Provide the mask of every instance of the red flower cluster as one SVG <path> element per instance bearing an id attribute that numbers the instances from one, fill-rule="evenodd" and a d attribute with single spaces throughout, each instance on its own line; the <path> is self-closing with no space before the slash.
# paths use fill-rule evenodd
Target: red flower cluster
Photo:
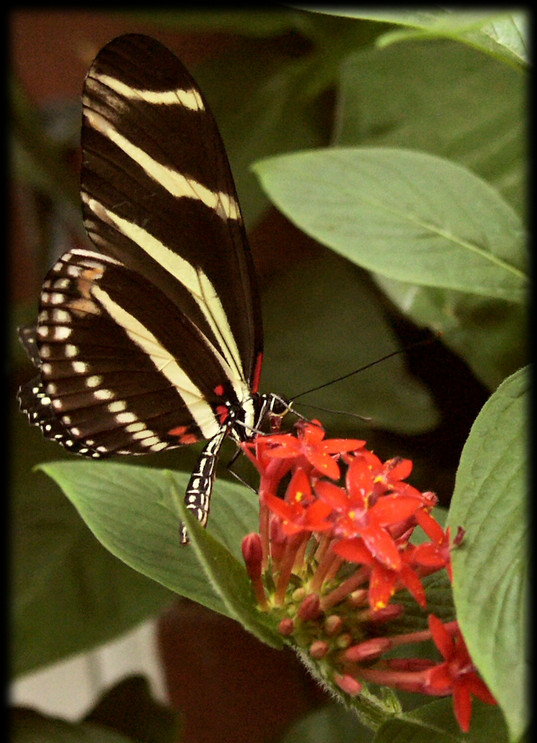
<path id="1" fill-rule="evenodd" d="M 445 567 L 450 575 L 449 531 L 444 531 L 430 513 L 437 501 L 435 494 L 419 491 L 404 480 L 411 474 L 412 461 L 396 457 L 383 463 L 375 454 L 365 448 L 365 441 L 349 439 L 326 439 L 322 426 L 314 421 L 297 423 L 298 434 L 259 435 L 254 442 L 244 444 L 244 451 L 260 472 L 260 533 L 248 535 L 243 542 L 243 554 L 259 606 L 277 616 L 279 631 L 320 665 L 321 674 L 349 695 L 359 694 L 363 680 L 439 696 L 453 693 L 456 714 L 462 729 L 468 730 L 471 707 L 471 693 L 495 703 L 472 664 L 455 621 L 446 625 L 431 614 L 427 631 L 389 637 L 382 636 L 382 627 L 403 612 L 403 605 L 390 602 L 395 593 L 406 588 L 422 608 L 427 602 L 421 578 Z M 381 660 L 381 655 L 398 644 L 424 641 L 433 637 L 446 661 L 442 664 L 419 660 Z M 418 524 L 430 540 L 416 546 L 408 540 Z"/>

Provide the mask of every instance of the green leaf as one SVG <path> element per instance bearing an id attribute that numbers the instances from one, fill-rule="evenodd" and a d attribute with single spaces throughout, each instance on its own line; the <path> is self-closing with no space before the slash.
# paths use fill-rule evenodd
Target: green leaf
<path id="1" fill-rule="evenodd" d="M 46 463 L 39 468 L 55 480 L 75 506 L 86 523 L 102 544 L 126 564 L 177 593 L 230 617 L 230 612 L 219 594 L 209 583 L 192 548 L 180 545 L 179 532 L 180 520 L 170 490 L 170 477 L 180 493 L 184 491 L 189 480 L 188 475 L 138 466 L 103 462 L 69 462 Z M 241 537 L 257 527 L 257 506 L 254 497 L 246 488 L 217 480 L 213 496 L 213 511 L 209 529 L 239 560 Z"/>
<path id="2" fill-rule="evenodd" d="M 36 477 L 38 498 L 26 499 L 27 512 L 20 512 L 18 504 L 14 510 L 13 526 L 16 530 L 13 558 L 13 572 L 11 615 L 11 671 L 17 676 L 109 640 L 159 612 L 170 602 L 172 595 L 118 561 L 98 544 L 69 503 L 59 493 L 46 493 Z"/>
<path id="3" fill-rule="evenodd" d="M 494 56 L 506 63 L 526 67 L 529 63 L 529 32 L 528 15 L 523 10 L 514 13 L 467 10 L 456 12 L 448 9 L 434 10 L 376 10 L 370 11 L 351 8 L 347 9 L 311 8 L 311 10 L 345 16 L 350 18 L 377 21 L 417 29 L 419 33 L 411 32 L 391 32 L 384 36 L 380 43 L 386 44 L 418 36 L 423 38 L 440 37 L 456 39 Z"/>
<path id="4" fill-rule="evenodd" d="M 263 295 L 266 347 L 262 381 L 264 388 L 283 393 L 289 398 L 376 360 L 398 348 L 397 341 L 377 296 L 366 276 L 350 263 L 325 250 L 324 255 L 294 269 L 275 281 Z M 297 401 L 297 410 L 307 415 L 317 416 L 315 409 L 310 410 L 305 404 L 319 405 L 330 410 L 340 410 L 352 415 L 337 415 L 323 411 L 320 416 L 332 435 L 348 434 L 368 438 L 372 428 L 408 433 L 416 433 L 431 429 L 438 422 L 438 415 L 427 389 L 405 369 L 404 356 L 399 355 Z M 370 424 L 352 417 L 353 412 L 372 419 Z"/>
<path id="5" fill-rule="evenodd" d="M 453 713 L 453 702 L 451 697 L 426 704 L 406 714 L 396 716 L 382 725 L 375 735 L 374 743 L 444 743 L 483 743 L 488 740 L 497 743 L 509 743 L 504 720 L 498 708 L 483 704 L 477 700 L 473 701 L 471 726 L 468 734 L 463 734 L 460 729 Z"/>
<path id="6" fill-rule="evenodd" d="M 10 737 L 11 743 L 136 743 L 135 739 L 129 738 L 103 726 L 88 722 L 78 723 L 71 723 L 63 720 L 45 716 L 31 709 L 17 708 L 12 711 L 10 722 Z"/>
<path id="7" fill-rule="evenodd" d="M 514 70 L 470 48 L 447 41 L 432 41 L 426 44 L 412 43 L 354 53 L 343 66 L 338 109 L 337 145 L 351 144 L 408 147 L 443 156 L 464 165 L 495 187 L 520 214 L 526 206 L 526 149 L 527 87 L 525 79 Z M 442 333 L 442 342 L 464 358 L 480 380 L 493 389 L 506 377 L 526 362 L 526 309 L 508 302 L 442 288 L 421 286 L 377 275 L 376 281 L 395 304 L 417 324 L 435 328 Z"/>
<path id="8" fill-rule="evenodd" d="M 276 206 L 303 231 L 363 267 L 389 277 L 421 285 L 438 286 L 523 303 L 528 289 L 523 229 L 518 217 L 493 189 L 462 167 L 431 155 L 395 149 L 333 148 L 274 157 L 257 163 L 255 169 L 265 189 Z"/>
<path id="9" fill-rule="evenodd" d="M 264 616 L 257 608 L 250 582 L 243 563 L 236 559 L 229 551 L 201 526 L 186 507 L 183 499 L 176 490 L 173 481 L 171 486 L 175 493 L 179 514 L 186 525 L 191 543 L 199 563 L 215 591 L 222 599 L 230 616 L 236 620 L 261 641 L 277 648 L 283 647 L 282 638 L 268 621 L 264 621 Z"/>
<path id="10" fill-rule="evenodd" d="M 528 676 L 525 654 L 527 645 L 529 516 L 527 499 L 529 374 L 527 369 L 522 369 L 507 379 L 489 399 L 476 419 L 462 454 L 449 516 L 449 523 L 453 537 L 459 525 L 466 530 L 461 546 L 453 551 L 454 595 L 458 619 L 471 655 L 489 687 L 504 711 L 513 739 L 517 740 L 527 725 L 526 697 Z"/>
<path id="11" fill-rule="evenodd" d="M 526 79 L 515 70 L 472 49 L 449 41 L 431 41 L 426 44 L 414 43 L 393 46 L 383 50 L 369 49 L 351 54 L 341 67 L 338 103 L 336 143 L 340 146 L 356 145 L 401 147 L 438 155 L 463 165 L 495 187 L 519 214 L 526 210 L 527 192 L 527 150 L 528 88 Z"/>

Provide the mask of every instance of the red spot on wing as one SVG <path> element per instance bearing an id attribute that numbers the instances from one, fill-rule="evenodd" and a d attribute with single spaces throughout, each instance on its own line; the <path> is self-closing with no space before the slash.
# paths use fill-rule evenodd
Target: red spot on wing
<path id="1" fill-rule="evenodd" d="M 217 385 L 214 389 L 215 394 L 219 397 L 223 396 L 224 394 L 224 386 L 222 385 Z"/>
<path id="2" fill-rule="evenodd" d="M 195 443 L 198 441 L 198 437 L 194 434 L 186 434 L 184 435 L 179 437 L 180 444 L 181 443 L 187 445 Z"/>
<path id="3" fill-rule="evenodd" d="M 195 433 L 192 433 L 188 426 L 182 425 L 169 430 L 168 434 L 172 436 L 176 436 L 181 444 L 187 445 L 195 443 L 200 439 Z"/>

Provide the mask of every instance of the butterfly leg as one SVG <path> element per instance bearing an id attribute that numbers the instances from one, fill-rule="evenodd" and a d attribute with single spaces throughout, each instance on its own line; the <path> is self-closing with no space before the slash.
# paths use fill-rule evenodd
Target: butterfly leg
<path id="1" fill-rule="evenodd" d="M 189 481 L 185 495 L 186 508 L 193 512 L 200 523 L 205 527 L 209 514 L 211 496 L 216 473 L 216 468 L 221 447 L 227 433 L 227 428 L 223 428 L 218 434 L 208 441 L 201 454 Z M 189 540 L 185 525 L 181 523 L 180 534 L 182 544 L 187 544 Z"/>

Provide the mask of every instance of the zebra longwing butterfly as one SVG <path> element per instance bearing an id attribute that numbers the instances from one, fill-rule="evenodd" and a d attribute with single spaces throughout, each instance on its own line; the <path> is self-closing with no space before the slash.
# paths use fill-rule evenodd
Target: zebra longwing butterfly
<path id="1" fill-rule="evenodd" d="M 116 38 L 101 50 L 88 71 L 83 90 L 81 193 L 85 226 L 94 248 L 74 248 L 64 253 L 48 272 L 42 287 L 37 324 L 20 329 L 20 338 L 40 374 L 18 391 L 21 408 L 44 434 L 74 452 L 93 458 L 150 453 L 208 439 L 186 491 L 187 506 L 206 524 L 217 459 L 225 435 L 247 441 L 269 413 L 283 413 L 285 403 L 276 396 L 257 393 L 263 349 L 262 322 L 255 273 L 229 164 L 217 126 L 201 91 L 180 61 L 165 47 L 149 37 L 131 34 Z"/>

